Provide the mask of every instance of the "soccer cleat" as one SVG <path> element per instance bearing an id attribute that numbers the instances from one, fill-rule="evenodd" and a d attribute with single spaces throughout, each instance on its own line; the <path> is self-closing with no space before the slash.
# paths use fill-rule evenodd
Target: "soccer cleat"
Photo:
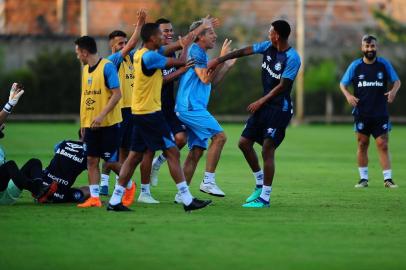
<path id="1" fill-rule="evenodd" d="M 200 191 L 214 196 L 220 197 L 224 197 L 225 195 L 225 193 L 217 186 L 215 182 L 211 182 L 207 183 L 201 182 L 200 187 Z"/>
<path id="2" fill-rule="evenodd" d="M 49 197 L 50 197 L 57 191 L 58 187 L 58 186 L 57 182 L 53 181 L 50 185 L 46 186 L 47 185 L 43 185 L 44 189 L 38 194 L 37 198 L 36 198 L 39 203 L 43 203 L 47 202 Z"/>
<path id="3" fill-rule="evenodd" d="M 121 203 L 120 203 L 116 205 L 112 205 L 109 203 L 107 207 L 107 211 L 112 211 L 121 212 L 128 211 L 132 211 L 131 209 L 125 206 Z"/>
<path id="4" fill-rule="evenodd" d="M 157 186 L 158 184 L 158 175 L 160 167 L 155 165 L 154 165 L 156 162 L 158 158 L 157 156 L 155 159 L 154 157 L 152 164 L 153 164 L 151 170 L 150 177 L 150 182 L 152 186 Z"/>
<path id="5" fill-rule="evenodd" d="M 102 202 L 101 202 L 99 197 L 91 197 L 86 200 L 86 201 L 82 203 L 77 205 L 77 207 L 82 208 L 99 207 L 103 206 L 102 205 Z"/>
<path id="6" fill-rule="evenodd" d="M 122 198 L 122 204 L 127 207 L 129 207 L 134 201 L 134 199 L 136 191 L 136 186 L 134 182 L 132 182 L 132 185 L 130 189 L 127 189 L 126 187 L 124 194 Z"/>
<path id="7" fill-rule="evenodd" d="M 368 180 L 366 179 L 361 179 L 355 186 L 355 188 L 364 188 L 368 187 Z"/>
<path id="8" fill-rule="evenodd" d="M 107 196 L 109 195 L 108 192 L 108 188 L 110 187 L 106 186 L 100 186 L 100 190 L 99 194 L 103 196 Z"/>
<path id="9" fill-rule="evenodd" d="M 200 200 L 196 198 L 193 198 L 192 202 L 188 205 L 183 205 L 184 207 L 185 212 L 188 212 L 200 209 L 205 207 L 211 203 L 213 201 L 209 200 Z"/>
<path id="10" fill-rule="evenodd" d="M 159 204 L 160 202 L 154 199 L 150 193 L 143 193 L 141 192 L 139 197 L 137 201 L 141 203 L 152 204 Z"/>
<path id="11" fill-rule="evenodd" d="M 262 186 L 261 188 L 256 187 L 252 194 L 246 199 L 246 203 L 247 203 L 251 202 L 259 198 L 261 194 L 262 190 Z"/>
<path id="12" fill-rule="evenodd" d="M 395 184 L 392 179 L 388 179 L 384 181 L 384 187 L 389 188 L 398 188 L 398 185 Z"/>
<path id="13" fill-rule="evenodd" d="M 256 200 L 243 204 L 242 207 L 247 208 L 269 208 L 270 206 L 270 202 L 268 202 L 259 197 Z"/>
<path id="14" fill-rule="evenodd" d="M 177 193 L 176 194 L 174 199 L 174 203 L 178 204 L 182 204 L 183 203 L 182 198 L 179 192 Z"/>

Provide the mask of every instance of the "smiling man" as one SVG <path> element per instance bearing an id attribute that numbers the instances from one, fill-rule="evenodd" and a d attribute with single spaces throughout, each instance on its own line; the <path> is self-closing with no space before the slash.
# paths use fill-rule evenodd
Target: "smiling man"
<path id="1" fill-rule="evenodd" d="M 361 49 L 363 53 L 363 57 L 352 62 L 345 73 L 340 83 L 340 89 L 353 109 L 354 122 L 357 135 L 358 145 L 357 157 L 359 170 L 360 180 L 355 186 L 357 188 L 363 188 L 368 187 L 368 151 L 370 134 L 375 138 L 378 151 L 384 179 L 384 186 L 388 188 L 396 188 L 397 186 L 392 179 L 392 174 L 390 158 L 388 148 L 388 134 L 391 128 L 388 111 L 388 103 L 393 103 L 401 84 L 399 78 L 389 61 L 381 57 L 377 57 L 377 41 L 375 37 L 371 35 L 365 35 L 362 39 Z M 348 86 L 352 84 L 354 89 L 354 94 L 349 93 Z"/>

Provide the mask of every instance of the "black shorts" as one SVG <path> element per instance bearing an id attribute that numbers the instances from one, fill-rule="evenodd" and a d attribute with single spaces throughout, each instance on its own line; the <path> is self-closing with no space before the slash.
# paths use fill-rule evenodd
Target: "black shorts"
<path id="1" fill-rule="evenodd" d="M 367 117 L 358 116 L 354 117 L 354 130 L 358 133 L 364 134 L 364 135 L 368 136 L 372 135 L 375 139 L 380 136 L 388 133 L 391 129 L 391 124 L 388 116 L 382 117 Z"/>
<path id="2" fill-rule="evenodd" d="M 248 139 L 257 142 L 262 146 L 264 139 L 270 138 L 277 148 L 282 142 L 285 136 L 285 131 L 292 117 L 292 113 L 289 111 L 283 111 L 280 109 L 268 106 L 263 107 L 247 119 L 246 125 L 243 131 L 241 136 Z"/>
<path id="3" fill-rule="evenodd" d="M 98 157 L 102 157 L 106 162 L 110 160 L 118 149 L 119 141 L 119 129 L 117 124 L 111 126 L 96 128 L 98 129 L 85 128 L 85 132 L 84 139 L 87 156 Z"/>
<path id="4" fill-rule="evenodd" d="M 180 132 L 186 132 L 186 127 L 179 119 L 174 111 L 163 111 L 164 116 L 166 121 L 170 128 L 173 134 L 176 134 Z"/>
<path id="5" fill-rule="evenodd" d="M 85 200 L 85 196 L 82 190 L 81 190 L 77 188 L 69 188 L 61 192 L 56 191 L 50 199 L 50 202 L 55 203 L 80 203 L 84 201 Z"/>
<path id="6" fill-rule="evenodd" d="M 148 149 L 152 151 L 163 150 L 176 146 L 173 135 L 167 123 L 161 110 L 153 113 L 140 115 L 133 115 L 133 124 L 132 141 L 131 150 L 137 152 L 144 152 Z"/>
<path id="7" fill-rule="evenodd" d="M 123 108 L 121 109 L 122 113 L 122 116 L 123 120 L 119 125 L 120 140 L 120 144 L 119 147 L 122 148 L 129 150 L 131 145 L 131 137 L 133 126 L 132 115 L 131 108 Z"/>

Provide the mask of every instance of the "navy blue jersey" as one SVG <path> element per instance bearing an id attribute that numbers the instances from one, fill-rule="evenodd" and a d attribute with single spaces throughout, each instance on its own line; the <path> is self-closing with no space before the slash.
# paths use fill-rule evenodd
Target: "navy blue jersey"
<path id="1" fill-rule="evenodd" d="M 58 183 L 58 187 L 57 191 L 54 195 L 55 199 L 62 199 L 66 193 L 74 183 L 76 179 L 83 171 L 87 169 L 87 160 L 83 142 L 66 140 L 58 144 L 55 148 L 55 154 L 53 158 L 48 166 L 44 171 L 44 180 L 48 182 L 56 181 Z"/>
<path id="2" fill-rule="evenodd" d="M 365 64 L 362 58 L 353 61 L 346 71 L 340 83 L 345 86 L 353 85 L 354 91 L 354 96 L 358 98 L 359 102 L 353 111 L 353 116 L 372 117 L 388 117 L 387 98 L 384 94 L 388 91 L 388 82 L 392 83 L 395 81 L 399 80 L 399 78 L 389 61 L 381 57 L 377 57 L 376 61 L 371 64 Z"/>
<path id="3" fill-rule="evenodd" d="M 253 52 L 256 54 L 263 54 L 262 69 L 262 73 L 263 95 L 266 95 L 280 83 L 281 78 L 285 78 L 294 81 L 300 68 L 301 62 L 300 58 L 296 50 L 291 47 L 283 52 L 279 52 L 276 47 L 274 47 L 270 41 L 264 41 L 253 45 Z M 292 89 L 290 88 L 284 91 L 267 102 L 270 106 L 279 108 L 283 111 L 288 111 L 292 109 L 292 104 L 290 95 Z"/>
<path id="4" fill-rule="evenodd" d="M 161 101 L 162 111 L 165 113 L 169 112 L 173 112 L 174 110 L 175 105 L 174 80 L 171 80 L 173 81 L 163 84 L 161 94 Z M 173 67 L 169 69 L 162 69 L 162 72 L 164 77 L 176 71 L 176 67 Z M 175 58 L 176 56 L 174 53 L 171 57 Z"/>

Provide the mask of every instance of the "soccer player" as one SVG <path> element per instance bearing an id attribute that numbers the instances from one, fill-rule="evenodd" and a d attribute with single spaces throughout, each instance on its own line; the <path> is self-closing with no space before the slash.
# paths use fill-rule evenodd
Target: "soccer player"
<path id="1" fill-rule="evenodd" d="M 147 23 L 142 28 L 141 33 L 141 37 L 144 43 L 143 47 L 134 54 L 134 68 L 135 72 L 134 89 L 132 101 L 132 109 L 134 125 L 131 150 L 120 171 L 119 183 L 116 187 L 110 200 L 107 210 L 120 211 L 129 211 L 130 209 L 124 206 L 121 201 L 124 190 L 136 167 L 141 161 L 144 153 L 148 150 L 153 152 L 157 150 L 163 150 L 166 154 L 169 167 L 171 174 L 177 185 L 178 189 L 181 193 L 185 211 L 189 211 L 199 209 L 208 205 L 212 201 L 204 201 L 193 198 L 190 192 L 181 168 L 179 159 L 180 155 L 172 134 L 166 122 L 161 109 L 162 69 L 174 66 L 182 66 L 186 64 L 186 51 L 193 39 L 193 35 L 189 35 L 189 38 L 185 40 L 184 47 L 179 59 L 165 57 L 154 51 L 161 47 L 163 37 L 158 24 L 154 23 Z"/>
<path id="2" fill-rule="evenodd" d="M 121 166 L 128 154 L 130 146 L 132 126 L 131 115 L 131 101 L 134 75 L 133 74 L 133 66 L 132 59 L 135 51 L 134 49 L 139 39 L 139 34 L 142 26 L 145 22 L 146 14 L 144 10 L 139 10 L 134 32 L 127 43 L 127 34 L 117 29 L 109 34 L 109 41 L 112 53 L 107 59 L 111 61 L 116 67 L 118 73 L 120 84 L 120 89 L 122 93 L 122 99 L 120 100 L 121 110 L 123 121 L 119 124 L 120 134 L 120 140 L 118 162 L 113 159 L 108 162 L 103 162 L 103 170 L 101 176 L 100 195 L 108 195 L 108 188 L 109 174 L 112 167 L 117 171 L 119 171 Z M 126 195 L 130 197 L 134 197 L 131 193 L 135 193 L 135 184 L 131 180 L 126 190 Z"/>
<path id="3" fill-rule="evenodd" d="M 184 174 L 189 185 L 198 163 L 204 151 L 208 146 L 208 140 L 211 139 L 211 144 L 208 149 L 206 165 L 206 169 L 203 180 L 199 187 L 201 191 L 215 196 L 224 197 L 225 193 L 218 187 L 215 181 L 215 171 L 224 145 L 226 141 L 226 136 L 222 128 L 215 118 L 207 111 L 207 107 L 211 90 L 211 83 L 225 73 L 220 74 L 224 66 L 219 66 L 212 72 L 207 68 L 208 60 L 207 50 L 212 49 L 215 45 L 217 36 L 213 28 L 211 27 L 197 35 L 196 40 L 189 49 L 188 58 L 195 59 L 195 67 L 191 68 L 181 77 L 176 102 L 175 110 L 178 117 L 186 126 L 188 130 L 188 146 L 190 150 L 188 155 L 184 163 Z M 228 52 L 231 41 L 226 40 L 222 49 L 222 54 Z M 193 31 L 201 25 L 203 21 L 196 21 L 190 26 L 190 31 Z M 175 198 L 175 202 L 179 202 L 179 193 Z"/>
<path id="4" fill-rule="evenodd" d="M 57 203 L 76 202 L 74 203 L 82 202 L 90 196 L 89 187 L 72 188 L 77 178 L 83 171 L 87 169 L 87 162 L 84 144 L 82 141 L 64 140 L 55 146 L 54 152 L 54 156 L 48 166 L 43 171 L 41 161 L 33 158 L 26 162 L 20 171 L 14 161 L 6 161 L 0 168 L 0 194 L 5 191 L 5 187 L 7 187 L 7 192 L 1 195 L 0 204 L 12 204 L 18 199 L 23 189 L 29 190 L 38 201 L 42 203 L 48 202 Z"/>
<path id="5" fill-rule="evenodd" d="M 294 80 L 299 70 L 301 63 L 300 58 L 295 49 L 290 46 L 288 40 L 291 30 L 289 23 L 283 20 L 277 20 L 272 22 L 269 32 L 269 41 L 260 42 L 239 50 L 234 51 L 223 57 L 217 58 L 211 63 L 210 68 L 213 68 L 220 63 L 232 58 L 246 56 L 254 54 L 263 54 L 263 59 L 261 67 L 262 71 L 263 96 L 259 99 L 248 106 L 247 109 L 252 114 L 248 119 L 239 141 L 239 146 L 254 175 L 256 182 L 256 187 L 254 191 L 247 199 L 243 207 L 252 208 L 262 208 L 269 207 L 275 168 L 275 152 L 277 148 L 282 142 L 285 136 L 285 131 L 293 114 L 293 110 L 290 96 Z M 258 162 L 258 158 L 253 146 L 255 142 L 259 143 L 262 147 L 262 153 L 264 168 L 263 172 Z"/>
<path id="6" fill-rule="evenodd" d="M 95 40 L 91 37 L 87 36 L 83 36 L 75 41 L 76 47 L 76 53 L 79 60 L 84 64 L 82 76 L 82 88 L 80 118 L 81 120 L 81 127 L 84 132 L 84 141 L 86 146 L 88 175 L 90 192 L 91 196 L 83 203 L 77 206 L 83 208 L 102 206 L 99 196 L 99 188 L 100 174 L 99 165 L 100 157 L 106 161 L 110 159 L 114 153 L 118 148 L 118 140 L 119 136 L 118 123 L 122 122 L 121 110 L 120 106 L 117 106 L 121 96 L 121 92 L 119 86 L 119 81 L 116 68 L 109 60 L 99 57 Z"/>
<path id="7" fill-rule="evenodd" d="M 361 49 L 363 53 L 363 57 L 353 61 L 346 71 L 340 83 L 340 88 L 350 105 L 353 106 L 354 126 L 357 136 L 358 144 L 357 157 L 360 180 L 354 187 L 359 188 L 368 187 L 368 150 L 370 135 L 372 135 L 375 139 L 381 165 L 383 172 L 384 186 L 388 188 L 397 188 L 398 186 L 393 182 L 390 157 L 388 147 L 389 132 L 392 128 L 389 119 L 388 104 L 393 102 L 400 87 L 401 83 L 397 74 L 389 61 L 382 57 L 377 57 L 377 38 L 371 35 L 365 35 L 362 39 Z M 351 94 L 348 88 L 352 84 L 354 92 Z"/>

